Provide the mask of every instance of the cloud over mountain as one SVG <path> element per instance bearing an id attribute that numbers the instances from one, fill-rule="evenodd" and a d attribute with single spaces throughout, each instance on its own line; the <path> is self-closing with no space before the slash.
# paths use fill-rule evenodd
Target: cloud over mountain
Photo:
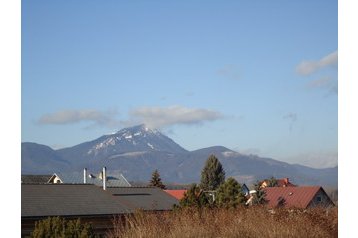
<path id="1" fill-rule="evenodd" d="M 101 111 L 93 109 L 83 109 L 81 110 L 64 110 L 46 114 L 40 117 L 38 123 L 43 125 L 47 124 L 58 125 L 70 124 L 79 123 L 84 121 L 93 123 L 93 125 L 103 126 L 107 126 L 109 127 L 114 126 L 119 124 L 113 117 L 118 113 L 115 111 Z"/>
<path id="2" fill-rule="evenodd" d="M 320 69 L 330 66 L 337 66 L 338 62 L 338 51 L 335 51 L 317 61 L 302 61 L 296 68 L 296 72 L 301 75 L 305 76 L 310 75 L 314 73 Z"/>
<path id="3" fill-rule="evenodd" d="M 138 123 L 136 122 L 144 123 L 150 127 L 159 128 L 167 126 L 183 124 L 187 125 L 194 124 L 200 124 L 207 121 L 212 121 L 224 118 L 224 116 L 219 112 L 211 110 L 199 108 L 189 108 L 177 105 L 166 107 L 142 107 L 135 109 L 130 112 L 130 118 L 129 123 Z"/>

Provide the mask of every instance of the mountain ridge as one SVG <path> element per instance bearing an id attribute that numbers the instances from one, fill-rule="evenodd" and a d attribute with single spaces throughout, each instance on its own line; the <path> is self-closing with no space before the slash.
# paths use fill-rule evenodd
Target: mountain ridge
<path id="1" fill-rule="evenodd" d="M 105 165 L 109 171 L 123 174 L 128 179 L 134 181 L 148 181 L 153 170 L 158 169 L 164 181 L 180 183 L 200 182 L 200 174 L 206 160 L 210 154 L 214 154 L 222 163 L 228 177 L 235 177 L 239 182 L 252 183 L 256 180 L 271 177 L 289 177 L 299 184 L 311 184 L 336 186 L 338 182 L 338 168 L 324 169 L 316 169 L 301 165 L 290 164 L 285 162 L 253 155 L 245 155 L 222 146 L 213 146 L 190 151 L 186 150 L 174 141 L 157 130 L 148 128 L 144 124 L 122 129 L 109 135 L 104 135 L 91 141 L 84 142 L 74 146 L 55 150 L 47 146 L 28 142 L 22 142 L 22 173 L 46 173 L 53 173 L 60 170 L 67 172 L 71 171 L 80 171 L 85 167 L 94 170 L 99 170 Z"/>

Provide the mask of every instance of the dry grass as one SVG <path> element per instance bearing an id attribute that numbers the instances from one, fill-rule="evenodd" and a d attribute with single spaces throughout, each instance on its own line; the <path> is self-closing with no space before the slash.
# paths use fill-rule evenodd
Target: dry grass
<path id="1" fill-rule="evenodd" d="M 305 211 L 301 210 L 296 210 L 278 209 L 271 213 L 267 209 L 259 207 L 252 207 L 248 208 L 241 208 L 229 210 L 221 209 L 205 209 L 200 211 L 189 209 L 179 211 L 162 213 L 147 213 L 139 212 L 131 216 L 121 220 L 117 219 L 115 222 L 115 230 L 108 232 L 108 237 L 187 237 L 251 237 L 249 238 L 261 237 L 338 237 L 338 209 L 334 208 L 327 210 L 319 208 Z"/>

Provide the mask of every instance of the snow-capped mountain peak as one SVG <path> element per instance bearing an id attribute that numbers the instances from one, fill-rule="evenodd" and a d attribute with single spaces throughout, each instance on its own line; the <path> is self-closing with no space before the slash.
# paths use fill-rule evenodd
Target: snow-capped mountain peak
<path id="1" fill-rule="evenodd" d="M 166 136 L 156 129 L 152 129 L 143 124 L 140 125 L 122 129 L 114 134 L 102 136 L 93 142 L 91 147 L 87 151 L 87 155 L 93 154 L 95 155 L 105 153 L 109 154 L 144 151 L 161 151 L 177 153 L 180 152 L 186 152 L 186 150 L 181 147 L 172 140 Z"/>

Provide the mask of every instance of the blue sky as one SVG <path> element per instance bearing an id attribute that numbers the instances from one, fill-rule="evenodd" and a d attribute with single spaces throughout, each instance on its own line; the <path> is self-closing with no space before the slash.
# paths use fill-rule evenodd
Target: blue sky
<path id="1" fill-rule="evenodd" d="M 21 57 L 21 140 L 48 145 L 54 148 L 61 148 L 78 144 L 141 122 L 158 128 L 189 151 L 215 145 L 222 145 L 243 153 L 251 153 L 292 163 L 300 163 L 316 167 L 334 166 L 337 162 L 338 152 L 338 30 L 337 1 L 204 1 L 155 1 L 22 1 Z"/>

